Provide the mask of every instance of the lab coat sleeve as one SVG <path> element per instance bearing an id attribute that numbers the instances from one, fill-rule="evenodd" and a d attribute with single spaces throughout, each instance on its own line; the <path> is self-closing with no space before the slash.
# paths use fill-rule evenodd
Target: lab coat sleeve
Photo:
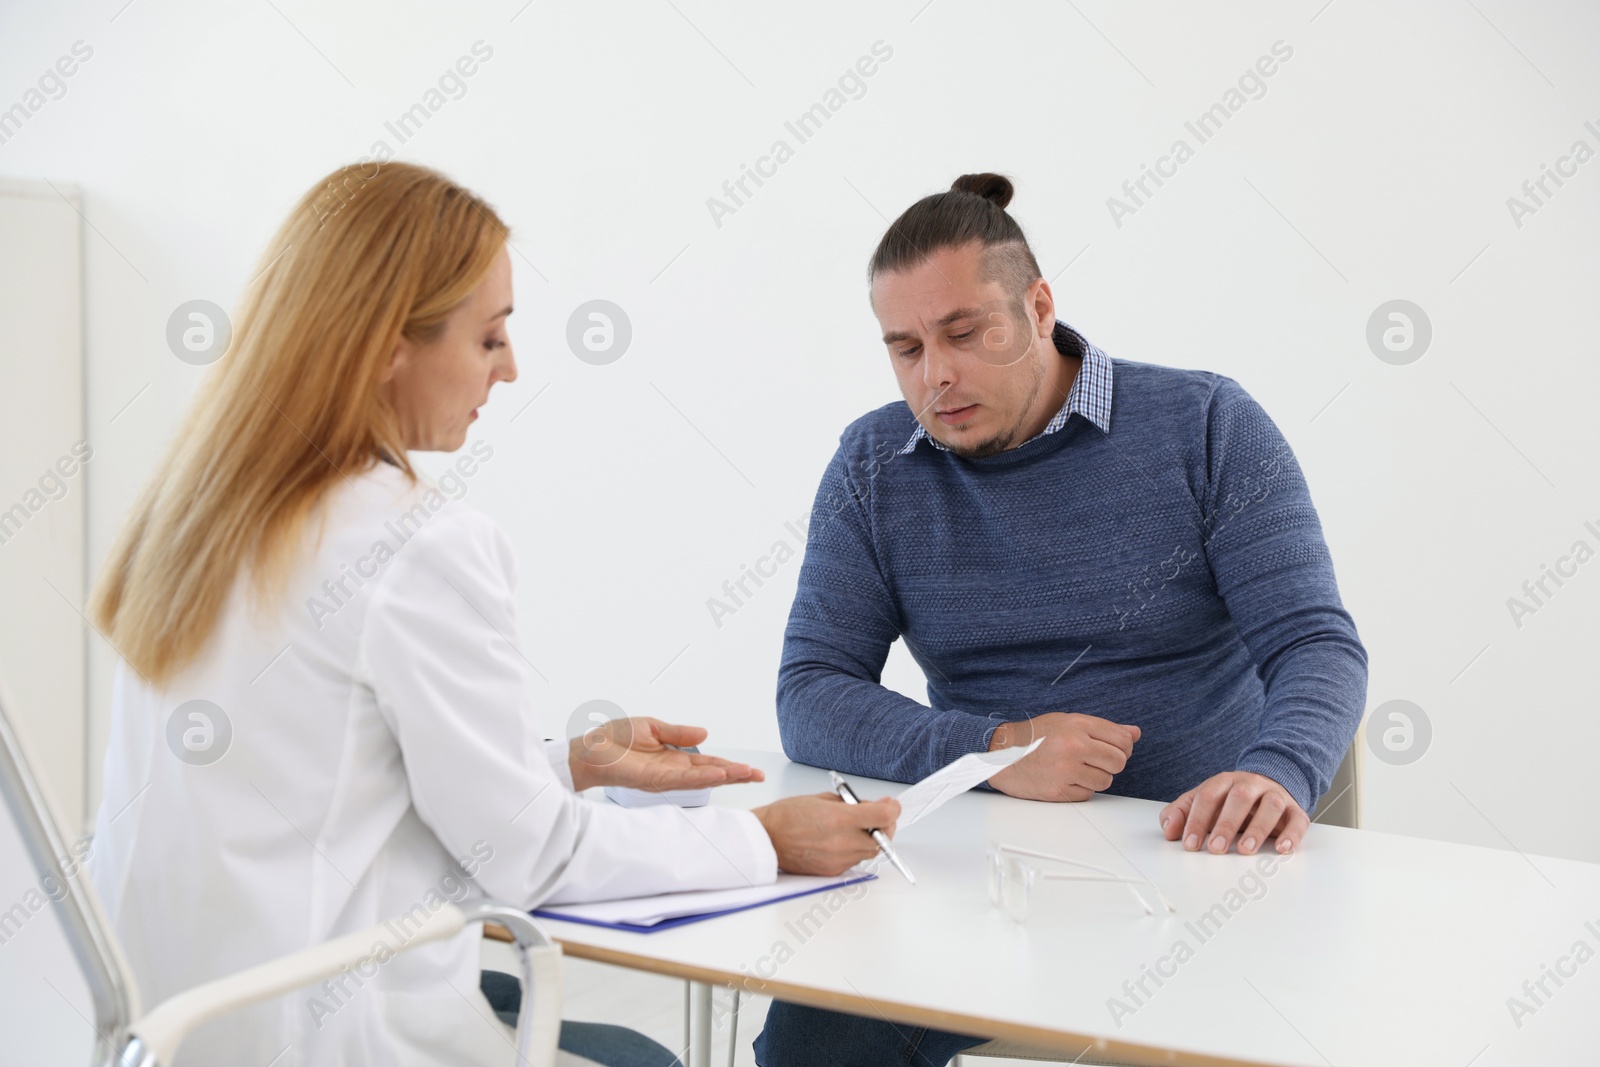
<path id="1" fill-rule="evenodd" d="M 534 706 L 535 668 L 518 644 L 514 614 L 515 557 L 507 537 L 486 515 L 451 503 L 412 536 L 389 561 L 369 605 L 361 640 L 361 668 L 401 749 L 413 807 L 451 855 L 479 854 L 487 844 L 494 858 L 481 864 L 474 878 L 489 896 L 517 906 L 623 898 L 674 891 L 769 884 L 776 878 L 776 855 L 755 815 L 726 807 L 625 809 L 574 795 L 568 768 L 555 769 Z"/>
<path id="2" fill-rule="evenodd" d="M 565 740 L 557 738 L 552 740 L 548 739 L 544 742 L 545 755 L 553 770 L 564 787 L 571 791 L 575 788 L 568 759 L 569 743 Z"/>

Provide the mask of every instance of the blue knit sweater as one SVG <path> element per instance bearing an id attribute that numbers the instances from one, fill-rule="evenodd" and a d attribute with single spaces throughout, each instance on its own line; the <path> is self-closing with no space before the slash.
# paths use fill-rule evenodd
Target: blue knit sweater
<path id="1" fill-rule="evenodd" d="M 1250 770 L 1279 781 L 1308 813 L 1326 790 L 1357 728 L 1366 698 L 1367 656 L 1338 592 L 1331 560 L 1301 469 L 1274 422 L 1236 381 L 1218 374 L 1110 359 L 1095 350 L 1115 386 L 1106 430 L 1081 414 L 1016 448 L 978 461 L 962 458 L 925 439 L 903 452 L 917 425 L 904 401 L 886 405 L 849 425 L 819 487 L 780 667 L 776 705 L 785 752 L 795 761 L 904 782 L 915 781 L 966 753 L 984 750 L 997 723 L 1055 711 L 1086 713 L 1141 727 L 1142 737 L 1110 793 L 1167 801 L 1221 771 Z M 879 684 L 890 645 L 900 636 L 928 678 L 926 706 Z M 1058 350 L 1088 352 L 1081 335 L 1058 324 Z"/>

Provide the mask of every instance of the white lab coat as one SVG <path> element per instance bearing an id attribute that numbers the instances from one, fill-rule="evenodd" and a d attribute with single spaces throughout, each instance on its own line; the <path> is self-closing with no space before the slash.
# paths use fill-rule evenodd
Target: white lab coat
<path id="1" fill-rule="evenodd" d="M 159 693 L 121 664 L 116 675 L 104 795 L 95 830 L 92 878 L 149 1006 L 193 985 L 444 900 L 481 894 L 521 906 L 773 882 L 777 857 L 754 815 L 724 807 L 624 809 L 573 794 L 565 743 L 540 740 L 562 729 L 563 713 L 537 707 L 533 670 L 516 645 L 513 594 L 517 563 L 506 535 L 480 511 L 405 480 L 396 467 L 381 464 L 332 491 L 319 544 L 314 522 L 281 608 L 270 618 L 253 618 L 238 583 L 202 656 Z M 515 1053 L 478 990 L 480 935 L 475 928 L 450 941 L 429 945 L 209 1024 L 186 1041 L 178 1062 L 286 1067 L 363 1063 L 421 1065 L 510 1063 Z M 205 765 L 176 755 L 218 752 L 224 730 L 213 722 L 209 751 L 202 719 L 168 726 L 178 706 L 198 698 L 220 707 L 233 733 L 222 758 Z"/>

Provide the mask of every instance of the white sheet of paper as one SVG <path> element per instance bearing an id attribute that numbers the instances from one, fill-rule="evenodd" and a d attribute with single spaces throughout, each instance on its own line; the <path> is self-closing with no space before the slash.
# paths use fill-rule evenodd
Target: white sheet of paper
<path id="1" fill-rule="evenodd" d="M 923 818 L 955 796 L 987 780 L 1033 751 L 1041 744 L 1043 739 L 1039 738 L 1026 746 L 1014 746 L 991 752 L 970 753 L 905 789 L 897 798 L 901 805 L 901 814 L 897 822 L 897 830 L 902 830 Z"/>

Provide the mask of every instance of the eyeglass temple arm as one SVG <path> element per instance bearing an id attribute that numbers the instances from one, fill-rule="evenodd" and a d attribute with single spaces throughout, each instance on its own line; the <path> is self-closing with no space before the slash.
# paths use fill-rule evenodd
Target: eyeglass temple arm
<path id="1" fill-rule="evenodd" d="M 1001 844 L 996 846 L 997 850 L 1016 855 L 1062 863 L 1100 873 L 1109 876 L 1109 880 L 1123 881 L 1132 884 L 1148 885 L 1169 912 L 1176 913 L 1177 909 L 1155 883 L 1146 877 L 1135 879 L 1125 878 L 1106 868 L 1056 855 L 1019 847 Z M 1056 877 L 1046 872 L 1040 872 L 1051 877 Z"/>
<path id="2" fill-rule="evenodd" d="M 1148 914 L 1153 912 L 1148 903 L 1135 887 L 1146 886 L 1153 890 L 1168 912 L 1176 914 L 1176 909 L 1153 883 L 1146 879 L 1109 876 L 1083 875 L 1051 872 L 1039 872 L 1040 876 L 1052 880 L 1085 881 L 1126 884 L 1144 906 Z"/>

